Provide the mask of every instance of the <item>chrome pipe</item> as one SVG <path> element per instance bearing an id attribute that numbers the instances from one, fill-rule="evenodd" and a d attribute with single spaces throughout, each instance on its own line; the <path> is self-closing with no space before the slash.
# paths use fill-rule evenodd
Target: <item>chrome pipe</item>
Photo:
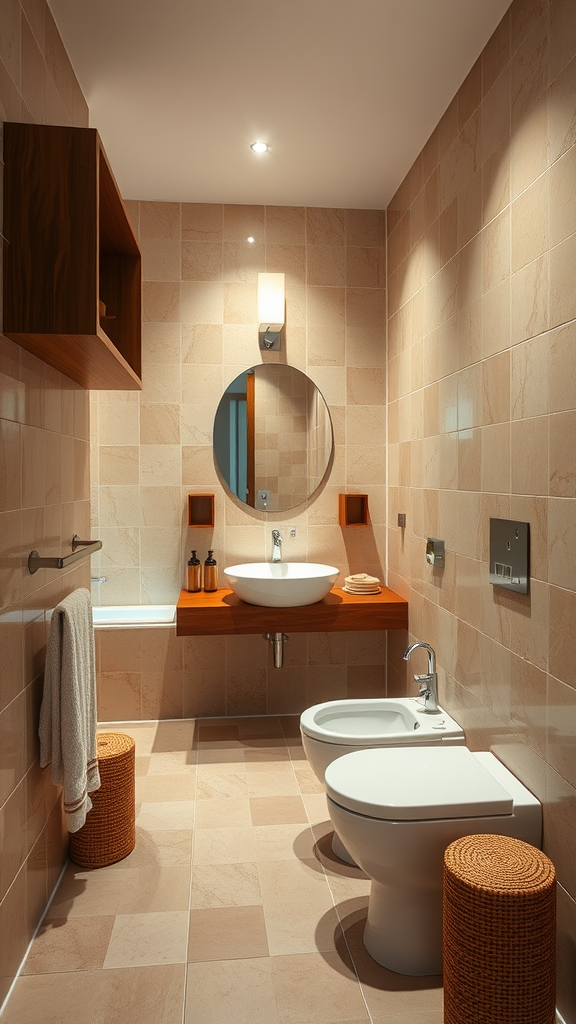
<path id="1" fill-rule="evenodd" d="M 274 667 L 279 669 L 283 667 L 283 654 L 284 644 L 289 641 L 289 636 L 281 632 L 276 632 L 272 633 L 263 634 L 263 638 L 269 641 L 273 645 Z"/>

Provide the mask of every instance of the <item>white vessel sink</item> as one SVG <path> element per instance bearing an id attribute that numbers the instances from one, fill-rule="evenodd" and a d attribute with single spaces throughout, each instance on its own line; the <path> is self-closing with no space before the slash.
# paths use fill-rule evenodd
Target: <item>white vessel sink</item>
<path id="1" fill-rule="evenodd" d="M 224 575 L 234 593 L 246 603 L 267 607 L 284 607 L 303 606 L 316 603 L 326 596 L 338 577 L 338 569 L 333 566 L 318 563 L 286 562 L 261 562 L 235 565 L 224 569 Z"/>

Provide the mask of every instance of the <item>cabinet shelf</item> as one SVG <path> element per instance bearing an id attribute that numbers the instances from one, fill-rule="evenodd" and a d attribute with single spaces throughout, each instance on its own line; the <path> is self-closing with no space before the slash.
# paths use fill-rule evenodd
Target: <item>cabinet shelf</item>
<path id="1" fill-rule="evenodd" d="M 121 197 L 96 129 L 10 123 L 4 123 L 4 280 L 4 334 L 85 388 L 134 390 L 141 389 L 141 255 Z"/>

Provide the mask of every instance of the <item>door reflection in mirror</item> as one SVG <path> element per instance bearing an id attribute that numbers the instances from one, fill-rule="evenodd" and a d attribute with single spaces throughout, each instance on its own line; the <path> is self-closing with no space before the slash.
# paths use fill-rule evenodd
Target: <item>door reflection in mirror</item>
<path id="1" fill-rule="evenodd" d="M 249 506 L 273 512 L 291 509 L 307 500 L 321 484 L 329 466 L 333 448 L 332 422 L 325 400 L 312 381 L 302 372 L 291 366 L 274 363 L 259 365 L 243 372 L 228 386 L 219 404 L 214 423 L 214 453 L 216 465 L 225 486 L 234 495 Z"/>

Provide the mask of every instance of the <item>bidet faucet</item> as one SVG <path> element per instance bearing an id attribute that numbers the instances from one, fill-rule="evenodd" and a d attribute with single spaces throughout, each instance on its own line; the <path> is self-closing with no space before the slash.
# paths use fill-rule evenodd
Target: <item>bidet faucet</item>
<path id="1" fill-rule="evenodd" d="M 274 529 L 276 530 L 272 530 L 272 540 L 273 542 L 272 559 L 273 562 L 277 562 L 281 561 L 282 555 L 282 538 L 279 530 Z"/>
<path id="2" fill-rule="evenodd" d="M 424 698 L 424 710 L 428 712 L 436 712 L 439 710 L 437 700 L 438 693 L 437 678 L 437 674 L 435 670 L 435 653 L 432 647 L 428 644 L 424 642 L 416 642 L 409 647 L 403 655 L 403 659 L 408 661 L 413 651 L 418 648 L 422 648 L 428 651 L 428 673 L 423 675 L 415 675 L 414 678 L 420 685 L 419 696 Z"/>

